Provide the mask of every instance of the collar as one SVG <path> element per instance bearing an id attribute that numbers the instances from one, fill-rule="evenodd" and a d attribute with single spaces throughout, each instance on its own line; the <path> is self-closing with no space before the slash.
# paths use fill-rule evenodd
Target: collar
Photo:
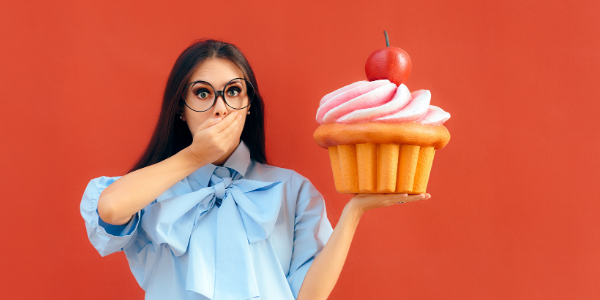
<path id="1" fill-rule="evenodd" d="M 249 149 L 242 140 L 234 151 L 224 164 L 223 166 L 234 170 L 244 177 L 248 169 L 251 162 Z M 202 187 L 207 187 L 209 183 L 211 176 L 217 167 L 220 167 L 210 163 L 200 168 L 195 171 L 190 175 L 200 183 Z"/>

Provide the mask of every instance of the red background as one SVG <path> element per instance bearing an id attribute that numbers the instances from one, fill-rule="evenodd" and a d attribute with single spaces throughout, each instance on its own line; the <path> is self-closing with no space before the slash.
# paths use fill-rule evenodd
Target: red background
<path id="1" fill-rule="evenodd" d="M 130 272 L 123 252 L 101 258 L 88 241 L 78 206 L 87 183 L 94 177 L 123 175 L 145 147 L 158 116 L 162 93 L 170 70 L 179 53 L 197 38 L 211 37 L 237 44 L 250 60 L 266 101 L 267 151 L 271 164 L 293 169 L 310 179 L 324 196 L 331 222 L 335 225 L 349 196 L 335 192 L 327 151 L 318 147 L 312 139 L 318 102 L 324 94 L 365 77 L 363 64 L 371 52 L 384 46 L 383 29 L 389 33 L 392 46 L 401 47 L 410 54 L 414 68 L 407 84 L 410 90 L 430 89 L 433 103 L 453 115 L 446 125 L 453 137 L 447 147 L 436 153 L 429 188 L 433 199 L 369 211 L 361 221 L 344 268 L 331 299 L 600 299 L 600 218 L 600 202 L 594 188 L 600 166 L 598 128 L 600 89 L 600 1 L 583 1 L 371 1 L 223 2 L 175 1 L 168 4 L 155 1 L 32 1 L 3 0 L 0 4 L 0 70 L 1 110 L 0 184 L 2 195 L 0 218 L 2 233 L 0 291 L 4 299 L 143 299 L 143 292 Z"/>

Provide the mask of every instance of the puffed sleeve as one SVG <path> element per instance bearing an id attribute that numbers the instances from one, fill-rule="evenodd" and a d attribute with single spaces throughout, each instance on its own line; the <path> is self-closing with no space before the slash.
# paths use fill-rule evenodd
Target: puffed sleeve
<path id="1" fill-rule="evenodd" d="M 333 229 L 327 217 L 325 203 L 323 197 L 309 181 L 304 179 L 301 187 L 296 205 L 295 224 L 294 231 L 293 248 L 290 269 L 287 279 L 295 299 L 297 297 L 307 272 L 316 256 L 320 253 L 333 231 Z"/>
<path id="2" fill-rule="evenodd" d="M 120 251 L 131 241 L 136 237 L 141 217 L 141 212 L 136 213 L 132 219 L 127 223 L 122 225 L 112 225 L 105 222 L 99 217 L 98 210 L 98 200 L 101 193 L 104 189 L 115 181 L 121 177 L 107 177 L 103 176 L 91 180 L 88 185 L 83 195 L 80 207 L 81 214 L 84 220 L 89 240 L 99 253 L 103 257 L 112 253 Z"/>

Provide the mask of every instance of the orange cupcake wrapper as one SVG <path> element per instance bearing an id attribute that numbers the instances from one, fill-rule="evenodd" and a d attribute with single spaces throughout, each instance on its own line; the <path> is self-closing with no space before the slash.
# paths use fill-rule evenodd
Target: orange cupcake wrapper
<path id="1" fill-rule="evenodd" d="M 330 157 L 336 190 L 341 193 L 399 193 L 416 194 L 425 193 L 433 161 L 435 150 L 434 146 L 424 147 L 415 145 L 382 144 L 364 143 L 353 145 L 336 145 L 328 148 Z"/>

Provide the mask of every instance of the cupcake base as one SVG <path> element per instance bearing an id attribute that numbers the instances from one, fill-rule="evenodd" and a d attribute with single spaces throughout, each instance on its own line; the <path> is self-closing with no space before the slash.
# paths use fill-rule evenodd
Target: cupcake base
<path id="1" fill-rule="evenodd" d="M 425 193 L 436 149 L 432 146 L 424 147 L 414 145 L 382 144 L 365 143 L 359 144 L 340 145 L 328 147 L 336 189 L 339 193 L 399 193 L 416 194 Z"/>

